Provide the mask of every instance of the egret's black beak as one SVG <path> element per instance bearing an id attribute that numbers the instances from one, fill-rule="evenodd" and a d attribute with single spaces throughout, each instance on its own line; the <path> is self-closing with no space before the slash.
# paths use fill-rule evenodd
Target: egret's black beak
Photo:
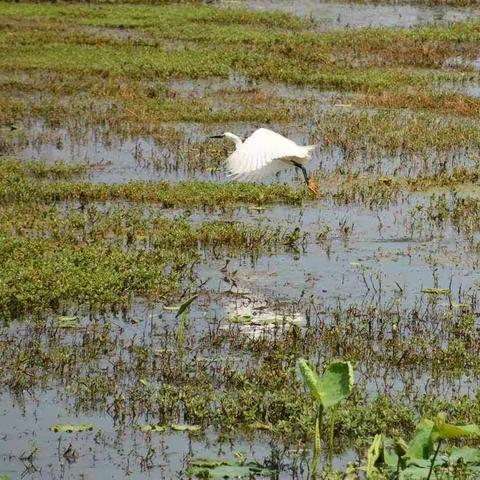
<path id="1" fill-rule="evenodd" d="M 223 138 L 224 138 L 224 136 L 222 133 L 221 135 L 217 135 L 209 136 L 208 138 L 214 139 Z"/>

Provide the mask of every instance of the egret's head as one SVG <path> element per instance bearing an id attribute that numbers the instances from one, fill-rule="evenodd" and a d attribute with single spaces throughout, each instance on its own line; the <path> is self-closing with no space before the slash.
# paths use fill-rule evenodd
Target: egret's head
<path id="1" fill-rule="evenodd" d="M 232 140 L 236 143 L 240 142 L 240 143 L 245 139 L 234 134 L 229 132 L 225 132 L 225 133 L 217 135 L 210 136 L 209 138 L 227 138 Z"/>

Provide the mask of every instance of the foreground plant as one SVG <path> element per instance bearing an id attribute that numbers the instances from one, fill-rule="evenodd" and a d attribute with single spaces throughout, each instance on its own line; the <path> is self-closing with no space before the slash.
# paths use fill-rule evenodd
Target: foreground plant
<path id="1" fill-rule="evenodd" d="M 436 468 L 453 466 L 455 472 L 455 464 L 460 463 L 467 467 L 466 478 L 472 478 L 473 472 L 478 473 L 480 469 L 480 449 L 467 447 L 452 449 L 450 456 L 444 455 L 439 456 L 441 446 L 445 440 L 451 440 L 468 437 L 480 437 L 480 428 L 474 424 L 460 426 L 446 423 L 446 413 L 439 413 L 434 420 L 422 419 L 418 425 L 411 440 L 408 444 L 401 438 L 393 440 L 386 438 L 381 434 L 377 434 L 368 452 L 366 471 L 366 478 L 371 479 L 389 478 L 418 480 L 425 479 L 430 480 Z M 443 472 L 441 478 L 460 478 L 459 475 Z"/>
<path id="2" fill-rule="evenodd" d="M 353 372 L 353 368 L 350 362 L 342 361 L 332 361 L 326 368 L 321 379 L 315 369 L 304 359 L 300 359 L 299 364 L 300 370 L 305 384 L 309 390 L 312 396 L 317 401 L 317 409 L 315 423 L 314 450 L 312 464 L 312 478 L 316 478 L 316 472 L 318 460 L 321 448 L 321 441 L 320 430 L 325 409 L 331 409 L 329 435 L 329 449 L 328 454 L 329 466 L 332 462 L 333 440 L 336 408 L 341 401 L 349 396 L 352 390 L 354 381 Z"/>

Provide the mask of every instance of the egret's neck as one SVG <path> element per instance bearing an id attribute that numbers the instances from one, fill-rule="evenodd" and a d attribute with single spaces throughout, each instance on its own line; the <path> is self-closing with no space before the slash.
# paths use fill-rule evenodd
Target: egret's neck
<path id="1" fill-rule="evenodd" d="M 242 139 L 236 135 L 232 133 L 228 132 L 227 131 L 224 135 L 225 137 L 230 139 L 234 141 L 236 148 L 238 148 L 242 143 Z"/>

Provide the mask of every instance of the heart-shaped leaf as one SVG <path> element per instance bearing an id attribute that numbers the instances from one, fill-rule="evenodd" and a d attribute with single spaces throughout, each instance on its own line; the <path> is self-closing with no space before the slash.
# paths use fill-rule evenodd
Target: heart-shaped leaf
<path id="1" fill-rule="evenodd" d="M 340 361 L 332 361 L 327 367 L 320 381 L 320 387 L 321 401 L 324 408 L 332 407 L 350 395 L 353 387 L 354 378 L 353 375 L 353 368 L 350 362 Z"/>
<path id="2" fill-rule="evenodd" d="M 299 364 L 300 370 L 305 384 L 314 398 L 321 403 L 324 408 L 328 408 L 338 404 L 342 400 L 348 397 L 352 391 L 354 379 L 353 374 L 353 368 L 350 362 L 340 361 L 332 361 L 326 368 L 322 378 L 319 377 L 315 369 L 304 359 L 300 359 Z"/>
<path id="3" fill-rule="evenodd" d="M 434 426 L 434 422 L 423 418 L 417 426 L 412 439 L 408 445 L 407 456 L 414 459 L 427 459 L 433 454 L 433 438 L 432 434 Z"/>

